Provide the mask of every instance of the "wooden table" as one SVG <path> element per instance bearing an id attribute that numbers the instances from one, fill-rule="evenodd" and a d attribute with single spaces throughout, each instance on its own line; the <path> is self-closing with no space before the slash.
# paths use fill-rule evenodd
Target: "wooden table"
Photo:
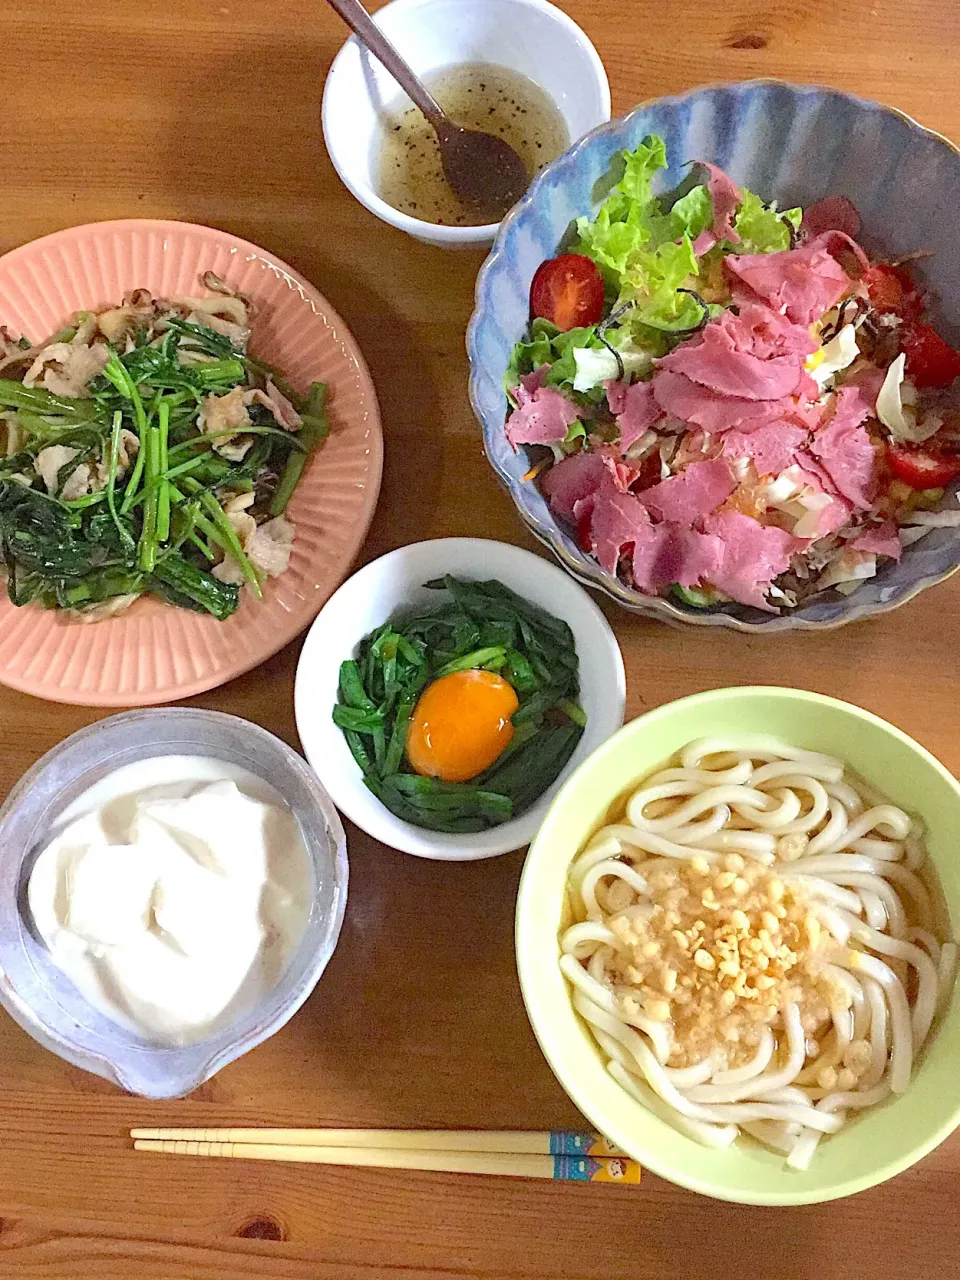
<path id="1" fill-rule="evenodd" d="M 376 1277 L 610 1280 L 841 1280 L 941 1277 L 960 1273 L 960 1136 L 892 1183 L 839 1204 L 789 1210 L 736 1208 L 693 1195 L 648 1176 L 640 1189 L 134 1156 L 123 1136 L 131 1125 L 321 1124 L 546 1128 L 579 1120 L 538 1051 L 523 1011 L 513 963 L 512 916 L 522 854 L 478 864 L 436 865 L 390 851 L 350 829 L 351 897 L 339 950 L 310 1002 L 281 1033 L 180 1103 L 150 1105 L 64 1064 L 0 1016 L 0 1279 L 359 1280 Z M 0 251 L 70 224 L 131 215 L 181 218 L 222 227 L 278 252 L 319 286 L 345 318 L 365 351 L 380 394 L 388 453 L 382 503 L 364 554 L 368 559 L 409 540 L 472 533 L 532 545 L 486 463 L 467 399 L 463 341 L 480 255 L 432 250 L 375 221 L 341 187 L 325 153 L 317 118 L 324 76 L 345 32 L 320 0 L 100 0 L 95 4 L 0 0 L 3 196 L 0 202 Z M 960 139 L 956 70 L 960 9 L 948 0 L 740 0 L 709 6 L 673 0 L 565 0 L 599 47 L 612 81 L 615 110 L 701 82 L 769 75 L 828 83 L 889 102 Z M 839 633 L 760 640 L 722 632 L 682 632 L 608 609 L 628 666 L 628 717 L 694 690 L 752 682 L 796 685 L 846 697 L 894 721 L 960 773 L 960 683 L 955 658 L 960 612 L 960 576 L 892 616 Z M 0 688 L 0 793 L 59 739 L 103 713 L 45 703 Z M 296 745 L 291 690 L 298 643 L 253 673 L 196 702 L 249 717 Z"/>

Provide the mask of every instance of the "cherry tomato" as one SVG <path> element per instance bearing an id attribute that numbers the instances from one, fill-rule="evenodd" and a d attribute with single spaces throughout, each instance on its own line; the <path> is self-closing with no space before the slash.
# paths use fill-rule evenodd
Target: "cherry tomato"
<path id="1" fill-rule="evenodd" d="M 604 282 L 599 270 L 591 260 L 579 254 L 565 254 L 542 263 L 535 275 L 531 286 L 530 301 L 532 317 L 546 319 L 563 331 L 595 324 L 602 318 L 604 302 Z"/>
<path id="2" fill-rule="evenodd" d="M 960 457 L 919 449 L 909 449 L 896 445 L 891 445 L 888 450 L 887 458 L 891 471 L 902 482 L 915 489 L 942 488 L 960 474 Z"/>
<path id="3" fill-rule="evenodd" d="M 915 283 L 907 271 L 891 265 L 882 263 L 873 266 L 863 274 L 862 281 L 867 289 L 870 300 L 878 312 L 895 314 L 906 320 L 917 320 L 923 312 L 923 301 Z"/>
<path id="4" fill-rule="evenodd" d="M 960 377 L 960 352 L 948 345 L 929 324 L 913 322 L 903 326 L 900 333 L 901 347 L 906 357 L 906 373 L 917 387 L 935 388 L 948 386 L 955 378 Z"/>

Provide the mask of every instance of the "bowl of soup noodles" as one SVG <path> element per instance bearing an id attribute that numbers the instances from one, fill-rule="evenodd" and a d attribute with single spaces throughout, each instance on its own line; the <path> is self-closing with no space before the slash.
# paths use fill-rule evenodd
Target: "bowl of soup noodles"
<path id="1" fill-rule="evenodd" d="M 925 1156 L 960 1123 L 960 1021 L 956 981 L 960 902 L 960 785 L 931 754 L 893 726 L 854 706 L 813 693 L 778 688 L 742 688 L 707 692 L 665 705 L 630 723 L 589 757 L 559 792 L 527 857 L 517 902 L 517 957 L 523 997 L 537 1038 L 561 1085 L 601 1133 L 657 1174 L 700 1193 L 744 1204 L 810 1204 L 849 1195 L 892 1177 Z"/>

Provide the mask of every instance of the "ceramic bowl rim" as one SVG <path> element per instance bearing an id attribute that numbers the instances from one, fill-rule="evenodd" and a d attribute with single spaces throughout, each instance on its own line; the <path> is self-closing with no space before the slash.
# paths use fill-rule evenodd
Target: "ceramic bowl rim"
<path id="1" fill-rule="evenodd" d="M 335 147 L 331 146 L 327 128 L 328 113 L 330 109 L 328 95 L 335 73 L 340 70 L 353 49 L 361 47 L 356 35 L 351 35 L 337 51 L 326 78 L 321 109 L 324 138 L 328 154 L 340 179 L 359 203 L 382 221 L 419 239 L 423 239 L 439 246 L 472 246 L 491 243 L 505 219 L 493 223 L 470 226 L 446 226 L 415 218 L 396 209 L 380 197 L 370 185 L 356 180 L 351 172 L 342 167 Z M 605 123 L 609 122 L 612 105 L 610 86 L 605 67 L 593 42 L 571 16 L 548 0 L 504 0 L 519 7 L 536 9 L 549 15 L 583 50 L 592 66 L 596 87 L 599 91 Z M 429 6 L 438 0 L 391 0 L 376 12 L 376 18 L 389 11 L 402 14 Z"/>

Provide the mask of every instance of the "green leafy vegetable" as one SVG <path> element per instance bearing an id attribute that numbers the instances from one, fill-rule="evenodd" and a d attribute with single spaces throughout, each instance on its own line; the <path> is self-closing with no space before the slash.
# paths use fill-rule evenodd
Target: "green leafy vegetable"
<path id="1" fill-rule="evenodd" d="M 313 383 L 303 411 L 299 442 L 303 449 L 291 453 L 286 463 L 270 505 L 270 514 L 275 517 L 283 514 L 299 482 L 310 453 L 323 443 L 329 433 L 329 424 L 325 414 L 326 385 L 322 383 Z"/>
<path id="2" fill-rule="evenodd" d="M 699 185 L 675 201 L 666 217 L 669 223 L 669 233 L 662 238 L 676 240 L 685 234 L 693 242 L 700 233 L 712 225 L 713 217 L 713 205 L 707 186 Z"/>
<path id="3" fill-rule="evenodd" d="M 8 595 L 15 605 L 37 601 L 49 607 L 78 608 L 120 596 L 152 590 L 166 597 L 174 590 L 183 598 L 176 602 L 212 613 L 216 617 L 224 619 L 237 609 L 240 594 L 235 586 L 221 582 L 184 559 L 178 550 L 170 548 L 160 557 L 151 575 L 138 568 L 132 536 L 123 537 L 111 513 L 72 512 L 61 502 L 16 482 L 0 482 L 0 547 L 8 572 Z"/>
<path id="4" fill-rule="evenodd" d="M 603 323 L 563 334 L 547 321 L 534 318 L 527 336 L 515 346 L 503 381 L 509 396 L 524 376 L 546 366 L 544 385 L 557 388 L 580 409 L 587 435 L 594 431 L 604 437 L 604 382 L 648 376 L 653 359 L 665 355 L 705 322 L 723 313 L 723 305 L 702 301 L 699 292 L 704 275 L 713 287 L 722 286 L 721 260 L 728 253 L 764 253 L 789 249 L 803 212 L 798 208 L 781 212 L 745 189 L 734 221 L 739 243 L 722 240 L 698 261 L 692 246 L 700 234 L 713 225 L 714 209 L 708 185 L 698 184 L 676 197 L 653 195 L 653 184 L 667 163 L 664 141 L 649 135 L 634 151 L 620 153 L 612 164 L 617 176 L 595 217 L 579 217 L 573 251 L 587 256 L 600 268 L 606 283 L 608 311 Z"/>
<path id="5" fill-rule="evenodd" d="M 532 322 L 530 340 L 516 345 L 504 379 L 505 389 L 510 392 L 519 385 L 522 376 L 537 371 L 545 365 L 549 367 L 544 377 L 544 384 L 566 389 L 572 389 L 577 373 L 576 351 L 580 349 L 603 349 L 603 343 L 598 337 L 596 327 L 576 328 L 562 332 L 547 320 L 536 319 Z"/>
<path id="6" fill-rule="evenodd" d="M 633 254 L 623 279 L 619 305 L 633 304 L 625 319 L 626 327 L 640 326 L 671 332 L 694 329 L 703 319 L 703 307 L 687 289 L 698 273 L 698 266 L 689 237 L 685 234 L 679 243 L 667 242 L 652 251 L 638 250 Z"/>
<path id="7" fill-rule="evenodd" d="M 547 320 L 537 318 L 532 322 L 528 339 L 515 344 L 511 355 L 511 359 L 504 376 L 504 389 L 509 393 L 520 384 L 521 377 L 535 371 L 544 365 L 550 365 L 558 358 L 553 347 L 553 339 L 560 331 Z"/>
<path id="8" fill-rule="evenodd" d="M 622 153 L 623 175 L 593 220 L 583 216 L 577 221 L 578 241 L 575 251 L 590 257 L 616 286 L 632 254 L 651 241 L 651 219 L 661 214 L 659 205 L 652 195 L 652 181 L 657 172 L 667 165 L 665 146 L 661 137 L 649 136 L 634 151 Z"/>
<path id="9" fill-rule="evenodd" d="M 170 314 L 134 335 L 127 351 L 111 349 L 101 376 L 90 381 L 86 397 L 76 399 L 0 378 L 0 408 L 14 412 L 19 453 L 0 460 L 0 569 L 5 569 L 9 598 L 16 603 L 76 609 L 118 597 L 152 592 L 178 605 L 226 618 L 239 606 L 239 587 L 214 578 L 209 567 L 225 554 L 233 556 L 255 595 L 262 595 L 260 580 L 223 505 L 231 495 L 254 492 L 253 516 L 260 520 L 283 513 L 294 493 L 311 452 L 322 445 L 329 429 L 324 410 L 326 388 L 317 382 L 304 400 L 282 384 L 302 418 L 301 430 L 290 432 L 275 422 L 269 409 L 255 402 L 249 409 L 250 425 L 208 434 L 200 428 L 200 412 L 207 398 L 264 385 L 265 376 L 278 376 L 217 331 Z M 241 435 L 246 446 L 236 455 L 213 447 Z M 56 458 L 39 456 L 54 444 L 70 451 Z M 75 477 L 70 496 L 63 499 L 64 486 Z"/>
<path id="10" fill-rule="evenodd" d="M 560 388 L 572 388 L 577 374 L 577 364 L 575 352 L 581 349 L 602 349 L 603 345 L 597 335 L 595 327 L 573 329 L 559 334 L 553 339 L 552 346 L 555 358 L 544 378 L 544 385 Z"/>
<path id="11" fill-rule="evenodd" d="M 667 157 L 665 144 L 662 138 L 656 135 L 648 135 L 634 151 L 623 153 L 624 174 L 614 191 L 626 202 L 639 205 L 648 205 L 652 197 L 652 182 L 657 172 L 667 167 Z"/>
<path id="12" fill-rule="evenodd" d="M 767 206 L 752 192 L 744 190 L 742 203 L 734 221 L 735 230 L 740 237 L 740 243 L 734 247 L 736 252 L 751 254 L 776 252 L 788 250 L 792 244 L 791 228 L 795 231 L 799 226 L 802 210 L 797 208 L 778 213 L 775 202 Z"/>
<path id="13" fill-rule="evenodd" d="M 97 415 L 97 406 L 91 400 L 77 400 L 59 396 L 38 387 L 28 388 L 21 383 L 5 379 L 0 379 L 0 404 L 7 408 L 14 408 L 70 419 L 74 425 L 93 420 Z"/>
<path id="14" fill-rule="evenodd" d="M 363 639 L 355 657 L 342 663 L 333 720 L 341 729 L 372 793 L 399 818 L 429 829 L 453 833 L 476 832 L 509 820 L 528 809 L 549 787 L 572 755 L 587 719 L 579 703 L 579 665 L 572 633 L 565 623 L 519 597 L 498 581 L 474 582 L 447 576 L 424 585 L 428 589 L 446 592 L 447 600 L 435 607 L 392 619 Z M 513 686 L 519 700 L 511 742 L 489 769 L 468 783 L 451 783 L 415 774 L 404 759 L 410 721 L 421 693 L 436 678 L 471 669 L 496 670 Z"/>
<path id="15" fill-rule="evenodd" d="M 158 562 L 150 583 L 151 589 L 170 598 L 171 591 L 176 593 L 175 603 L 209 613 L 219 620 L 224 620 L 237 610 L 239 602 L 239 586 L 222 582 L 176 553 L 164 553 Z"/>

